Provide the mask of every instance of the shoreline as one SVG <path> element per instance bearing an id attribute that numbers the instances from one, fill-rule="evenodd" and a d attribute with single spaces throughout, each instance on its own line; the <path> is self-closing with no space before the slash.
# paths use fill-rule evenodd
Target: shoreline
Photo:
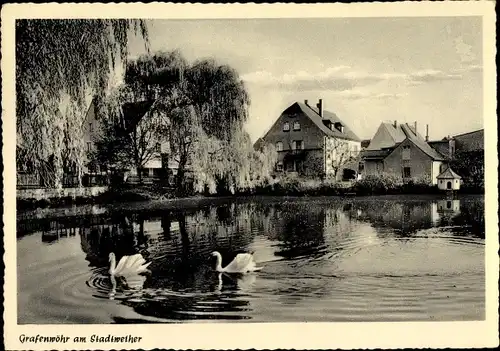
<path id="1" fill-rule="evenodd" d="M 196 195 L 188 197 L 138 200 L 140 201 L 73 203 L 55 207 L 17 208 L 17 218 L 51 218 L 76 216 L 84 214 L 100 215 L 110 212 L 121 211 L 125 212 L 132 211 L 187 210 L 213 205 L 223 205 L 229 203 L 234 203 L 252 201 L 287 202 L 287 200 L 300 201 L 344 201 L 348 199 L 350 201 L 384 199 L 392 199 L 396 200 L 404 198 L 405 200 L 416 201 L 438 199 L 445 199 L 451 196 L 445 193 L 430 193 L 408 194 L 399 193 L 401 194 L 379 194 L 346 196 L 344 195 L 288 195 L 266 194 L 235 195 L 229 196 L 210 196 Z M 484 193 L 462 193 L 453 194 L 454 197 L 484 196 Z"/>

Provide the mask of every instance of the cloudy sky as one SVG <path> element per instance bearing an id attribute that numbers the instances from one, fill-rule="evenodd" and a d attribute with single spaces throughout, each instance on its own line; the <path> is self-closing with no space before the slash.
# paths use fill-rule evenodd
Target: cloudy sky
<path id="1" fill-rule="evenodd" d="M 326 109 L 336 113 L 362 138 L 371 138 L 382 121 L 418 122 L 420 132 L 425 133 L 425 125 L 429 124 L 430 139 L 439 139 L 446 136 L 483 128 L 482 47 L 481 19 L 477 17 L 423 17 L 419 18 L 341 18 L 319 19 L 211 20 L 155 20 L 149 22 L 152 51 L 179 49 L 188 60 L 212 57 L 237 69 L 246 84 L 251 97 L 250 118 L 246 127 L 253 140 L 263 135 L 284 109 L 295 101 L 308 99 L 311 103 L 322 97 Z M 131 43 L 132 56 L 143 53 L 143 45 L 134 39 Z"/>

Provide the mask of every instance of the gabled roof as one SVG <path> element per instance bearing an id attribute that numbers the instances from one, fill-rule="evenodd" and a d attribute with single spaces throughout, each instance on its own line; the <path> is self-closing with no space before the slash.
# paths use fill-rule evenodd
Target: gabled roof
<path id="1" fill-rule="evenodd" d="M 394 127 L 394 125 L 390 123 L 382 123 L 382 124 L 386 129 L 396 144 L 397 143 L 401 142 L 405 139 L 405 135 L 403 132 L 401 127 Z"/>
<path id="2" fill-rule="evenodd" d="M 444 157 L 440 154 L 434 149 L 417 133 L 407 124 L 401 124 L 401 129 L 405 134 L 407 138 L 411 141 L 422 151 L 430 157 L 436 160 L 444 160 Z"/>
<path id="3" fill-rule="evenodd" d="M 453 171 L 449 166 L 447 169 L 437 176 L 437 179 L 461 179 L 461 176 L 460 176 Z"/>
<path id="4" fill-rule="evenodd" d="M 397 144 L 403 141 L 406 137 L 402 130 L 400 125 L 395 127 L 392 123 L 382 122 L 367 148 L 369 150 L 378 150 L 382 148 L 393 147 Z"/>
<path id="5" fill-rule="evenodd" d="M 293 107 L 298 106 L 303 113 L 324 133 L 329 136 L 341 139 L 356 141 L 361 141 L 351 129 L 335 114 L 329 111 L 323 111 L 323 118 L 319 114 L 306 104 L 297 102 L 290 106 L 287 110 Z M 333 123 L 339 122 L 343 125 L 344 129 L 343 133 L 337 130 L 333 130 L 329 128 L 323 124 L 323 119 L 328 119 Z"/>

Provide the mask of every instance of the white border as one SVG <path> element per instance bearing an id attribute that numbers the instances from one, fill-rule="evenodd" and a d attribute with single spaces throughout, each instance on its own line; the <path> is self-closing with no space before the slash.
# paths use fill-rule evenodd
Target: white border
<path id="1" fill-rule="evenodd" d="M 4 241 L 5 249 L 4 336 L 6 349 L 149 349 L 153 348 L 192 349 L 265 349 L 285 348 L 306 349 L 341 348 L 395 348 L 494 347 L 499 345 L 498 333 L 498 237 L 497 140 L 495 42 L 495 23 L 494 2 L 483 1 L 479 2 L 416 2 L 296 5 L 272 4 L 259 5 L 251 4 L 218 5 L 186 4 L 55 4 L 10 4 L 2 7 L 2 63 L 3 149 L 4 171 Z M 15 97 L 14 20 L 18 18 L 168 18 L 176 19 L 197 18 L 273 18 L 338 17 L 397 17 L 425 16 L 483 16 L 484 99 L 486 208 L 486 320 L 479 322 L 359 323 L 318 323 L 218 324 L 128 325 L 17 325 L 17 310 L 15 201 L 16 197 L 15 170 Z M 136 335 L 143 338 L 141 344 L 20 344 L 19 334 L 30 334 L 78 336 L 113 333 Z M 164 13 L 168 17 L 157 17 Z"/>

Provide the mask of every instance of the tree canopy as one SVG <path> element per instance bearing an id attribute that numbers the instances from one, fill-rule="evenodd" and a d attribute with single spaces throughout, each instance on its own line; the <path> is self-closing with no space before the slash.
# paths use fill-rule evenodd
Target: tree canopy
<path id="1" fill-rule="evenodd" d="M 140 35 L 148 44 L 148 33 L 144 20 L 103 20 L 63 19 L 59 20 L 31 19 L 16 21 L 16 98 L 17 132 L 17 162 L 20 168 L 28 168 L 39 171 L 45 168 L 51 168 L 56 178 L 62 173 L 63 163 L 75 163 L 80 169 L 82 161 L 81 125 L 87 111 L 88 96 L 102 96 L 107 88 L 110 75 L 117 64 L 126 61 L 128 53 L 128 37 L 134 34 Z M 69 143 L 67 136 L 71 136 L 74 141 Z M 63 157 L 71 158 L 63 162 Z"/>

